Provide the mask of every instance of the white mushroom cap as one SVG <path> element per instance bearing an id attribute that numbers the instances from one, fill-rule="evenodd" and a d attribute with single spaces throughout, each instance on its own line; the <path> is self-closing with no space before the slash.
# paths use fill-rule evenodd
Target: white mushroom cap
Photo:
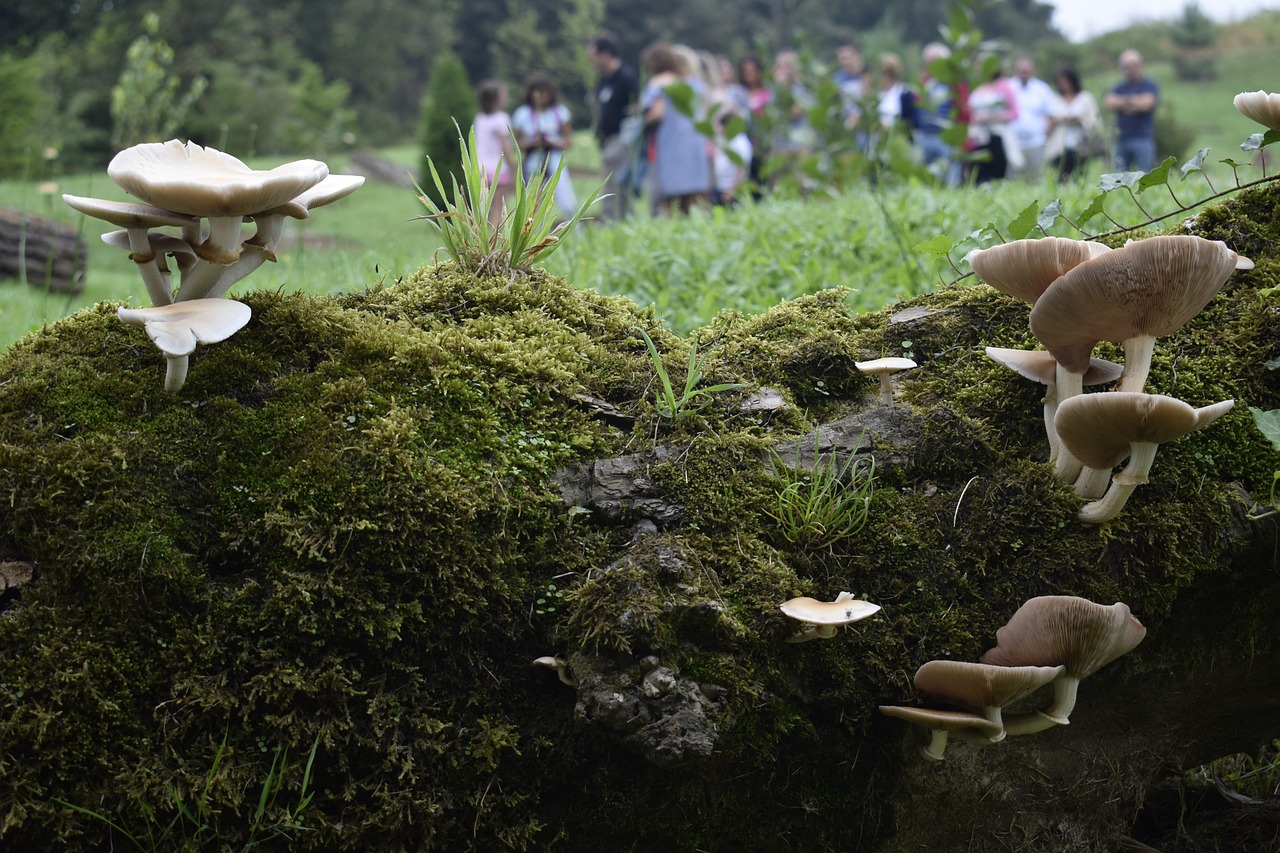
<path id="1" fill-rule="evenodd" d="M 1272 130 L 1280 130 L 1280 94 L 1266 92 L 1259 90 L 1252 92 L 1243 92 L 1236 95 L 1234 99 L 1234 104 L 1237 110 L 1248 118 Z"/>
<path id="2" fill-rule="evenodd" d="M 1062 665 L 1065 669 L 1064 678 L 1055 686 L 1055 704 L 1041 713 L 1058 724 L 1066 724 L 1075 703 L 1078 682 L 1137 646 L 1145 636 L 1147 630 L 1131 613 L 1128 606 L 1122 603 L 1105 606 L 1074 596 L 1043 596 L 1031 599 L 1022 605 L 1006 625 L 996 632 L 997 645 L 982 656 L 982 662 L 999 666 L 1037 666 Z"/>
<path id="3" fill-rule="evenodd" d="M 568 665 L 566 661 L 560 658 L 553 656 L 541 656 L 532 661 L 533 666 L 543 667 L 551 669 L 555 671 L 560 681 L 565 684 L 572 687 L 576 687 L 576 683 L 568 673 Z"/>
<path id="4" fill-rule="evenodd" d="M 165 389 L 176 394 L 185 381 L 188 356 L 199 343 L 212 343 L 224 340 L 246 325 L 251 317 L 251 310 L 247 304 L 225 299 L 200 299 L 140 309 L 118 308 L 119 320 L 129 325 L 142 326 L 148 335 L 165 355 L 168 362 Z"/>
<path id="5" fill-rule="evenodd" d="M 788 638 L 788 642 L 796 643 L 816 639 L 829 639 L 835 636 L 839 627 L 870 617 L 881 610 L 881 606 L 853 598 L 851 593 L 841 592 L 834 601 L 826 602 L 807 597 L 797 597 L 783 603 L 780 608 L 785 615 L 803 623 L 805 627 Z"/>
<path id="6" fill-rule="evenodd" d="M 889 406 L 893 405 L 892 375 L 897 372 L 917 367 L 917 363 L 908 358 L 900 357 L 883 357 L 878 359 L 861 362 L 855 362 L 855 367 L 864 374 L 877 375 L 880 380 L 880 400 L 882 404 Z"/>
<path id="7" fill-rule="evenodd" d="M 963 711 L 922 708 L 906 706 L 879 706 L 879 710 L 887 716 L 898 718 L 930 730 L 932 735 L 929 743 L 920 747 L 921 756 L 930 761 L 942 761 L 948 733 L 969 730 L 973 730 L 984 739 L 989 740 L 999 736 L 1001 729 L 1000 725 L 982 716 Z"/>
<path id="8" fill-rule="evenodd" d="M 74 209 L 89 216 L 106 221 L 131 233 L 156 227 L 186 227 L 198 223 L 197 218 L 152 205 L 129 202 L 118 202 L 64 194 L 62 199 Z M 143 257 L 134 259 L 140 262 L 146 260 L 145 251 L 140 253 Z"/>
<path id="9" fill-rule="evenodd" d="M 108 166 L 108 175 L 130 194 L 166 209 L 210 219 L 210 236 L 197 250 L 203 259 L 226 266 L 238 258 L 240 221 L 244 216 L 281 206 L 319 183 L 328 175 L 328 167 L 318 160 L 301 160 L 285 164 L 268 171 L 255 171 L 231 155 L 190 142 L 184 144 L 175 139 L 164 143 L 145 143 L 119 152 Z"/>
<path id="10" fill-rule="evenodd" d="M 365 178 L 357 175 L 329 175 L 319 183 L 287 202 L 269 210 L 251 214 L 258 226 L 258 231 L 249 242 L 262 247 L 268 251 L 271 260 L 275 261 L 274 252 L 282 231 L 284 216 L 302 220 L 308 219 L 310 210 L 342 199 L 363 185 Z"/>
<path id="11" fill-rule="evenodd" d="M 1023 239 L 971 252 L 967 258 L 975 273 L 985 282 L 999 290 L 1033 305 L 1047 288 L 1059 277 L 1081 263 L 1111 250 L 1105 244 L 1094 242 L 1055 237 Z"/>
<path id="12" fill-rule="evenodd" d="M 961 661 L 935 660 L 921 666 L 915 676 L 915 685 L 921 692 L 973 708 L 981 708 L 987 719 L 1000 726 L 1000 731 L 991 741 L 996 742 L 1004 738 L 1001 709 L 1057 679 L 1065 671 L 1063 666 L 1001 666 Z"/>

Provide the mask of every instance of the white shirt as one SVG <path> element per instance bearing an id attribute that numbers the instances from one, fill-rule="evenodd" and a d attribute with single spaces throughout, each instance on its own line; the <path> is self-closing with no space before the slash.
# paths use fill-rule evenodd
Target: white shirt
<path id="1" fill-rule="evenodd" d="M 1010 83 L 1017 97 L 1018 115 L 1011 124 L 1011 128 L 1022 149 L 1032 149 L 1045 146 L 1048 120 L 1053 113 L 1056 94 L 1045 81 L 1032 77 L 1024 84 L 1018 77 L 1012 77 Z"/>

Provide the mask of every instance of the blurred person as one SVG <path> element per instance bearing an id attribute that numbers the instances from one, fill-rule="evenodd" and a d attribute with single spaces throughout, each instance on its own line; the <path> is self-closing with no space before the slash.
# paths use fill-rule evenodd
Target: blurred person
<path id="1" fill-rule="evenodd" d="M 1094 144 L 1101 139 L 1101 121 L 1098 105 L 1092 94 L 1083 89 L 1078 73 L 1072 67 L 1064 67 L 1055 75 L 1058 93 L 1050 120 L 1050 131 L 1046 147 L 1046 156 L 1057 171 L 1061 180 L 1068 179 L 1085 165 Z"/>
<path id="2" fill-rule="evenodd" d="M 1005 178 L 1011 164 L 1016 168 L 1022 162 L 1016 138 L 1010 130 L 1010 123 L 1016 119 L 1018 110 L 1016 94 L 1002 68 L 997 68 L 989 80 L 974 88 L 968 99 L 969 118 L 967 148 L 981 158 L 973 165 L 974 182 L 980 184 Z"/>
<path id="3" fill-rule="evenodd" d="M 834 74 L 834 79 L 841 93 L 845 126 L 852 129 L 857 125 L 860 116 L 861 102 L 867 91 L 867 86 L 864 76 L 864 67 L 862 54 L 857 44 L 852 41 L 846 41 L 837 47 L 837 60 L 838 66 Z"/>
<path id="4" fill-rule="evenodd" d="M 737 78 L 748 105 L 749 137 L 753 147 L 753 153 L 749 173 L 749 177 L 753 187 L 753 196 L 760 198 L 760 189 L 763 185 L 762 166 L 773 150 L 767 145 L 769 136 L 767 129 L 768 109 L 773 97 L 772 91 L 765 82 L 763 62 L 753 54 L 747 54 L 737 62 Z"/>
<path id="5" fill-rule="evenodd" d="M 1154 168 L 1156 155 L 1154 114 L 1159 100 L 1159 86 L 1143 75 L 1142 56 L 1137 50 L 1129 49 L 1120 54 L 1119 65 L 1124 79 L 1104 95 L 1104 107 L 1116 114 L 1115 167 L 1122 171 L 1136 170 L 1146 172 Z"/>
<path id="6" fill-rule="evenodd" d="M 689 83 L 700 98 L 698 80 L 679 52 L 666 42 L 655 42 L 645 49 L 641 59 L 644 69 L 650 78 L 642 93 L 641 102 L 646 127 L 651 130 L 649 156 L 653 205 L 658 215 L 669 215 L 674 209 L 687 213 L 692 207 L 705 201 L 711 190 L 710 159 L 707 148 L 708 140 L 696 130 L 694 119 L 677 110 L 665 88 L 680 81 Z"/>
<path id="7" fill-rule="evenodd" d="M 906 127 L 909 133 L 914 132 L 915 118 L 915 102 L 912 93 L 903 80 L 903 64 L 901 59 L 896 53 L 886 52 L 880 56 L 878 66 L 879 81 L 878 86 L 877 114 L 880 126 L 887 131 L 899 125 Z"/>
<path id="8" fill-rule="evenodd" d="M 772 72 L 773 84 L 773 100 L 782 112 L 779 123 L 783 126 L 774 129 L 773 151 L 781 153 L 801 153 L 811 148 L 815 140 L 814 133 L 807 117 L 807 110 L 816 104 L 813 96 L 803 84 L 801 78 L 798 52 L 792 50 L 783 50 L 776 55 Z"/>
<path id="9" fill-rule="evenodd" d="M 636 72 L 621 60 L 616 42 L 610 34 L 598 33 L 589 40 L 587 46 L 588 59 L 600 74 L 595 91 L 596 124 L 595 131 L 601 152 L 602 166 L 607 176 L 603 192 L 607 194 L 600 204 L 599 215 L 602 220 L 619 220 L 627 215 L 629 192 L 624 180 L 626 168 L 634 147 L 639 141 L 639 132 L 632 133 L 627 123 L 628 132 L 624 133 L 624 124 L 636 111 L 641 87 Z"/>
<path id="10" fill-rule="evenodd" d="M 532 183 L 544 168 L 544 180 L 552 175 L 559 166 L 572 141 L 571 112 L 560 102 L 558 89 L 550 76 L 543 71 L 531 76 L 525 83 L 523 102 L 510 117 L 517 141 L 524 154 L 524 177 L 527 183 Z M 555 200 L 562 216 L 571 217 L 578 206 L 567 167 L 562 173 L 555 191 Z"/>
<path id="11" fill-rule="evenodd" d="M 489 224 L 496 226 L 503 220 L 507 203 L 515 189 L 515 171 L 518 160 L 511 134 L 511 118 L 505 110 L 508 99 L 508 88 L 498 80 L 485 80 L 478 87 L 479 112 L 473 120 L 477 156 L 485 172 L 486 180 L 495 189 L 488 213 Z"/>
<path id="12" fill-rule="evenodd" d="M 750 166 L 753 160 L 753 147 L 747 132 L 741 132 L 730 138 L 726 137 L 726 124 L 731 118 L 740 114 L 732 103 L 725 103 L 714 113 L 712 121 L 716 134 L 712 168 L 713 183 L 711 201 L 714 206 L 736 206 L 739 190 L 750 178 Z"/>
<path id="13" fill-rule="evenodd" d="M 942 132 L 953 125 L 952 112 L 957 105 L 952 86 L 933 78 L 928 71 L 930 63 L 950 57 L 950 48 L 939 42 L 931 42 L 922 49 L 922 60 L 923 70 L 920 81 L 921 101 L 916 104 L 915 141 L 920 150 L 922 161 L 931 172 L 939 177 L 949 186 L 958 186 L 961 178 L 961 166 L 952 147 L 941 136 Z"/>
<path id="14" fill-rule="evenodd" d="M 1036 77 L 1034 62 L 1030 57 L 1022 56 L 1016 59 L 1013 78 L 1010 82 L 1017 98 L 1017 116 L 1011 123 L 1011 129 L 1021 152 L 1023 163 L 1015 172 L 1016 176 L 1026 181 L 1037 182 L 1041 179 L 1045 160 L 1045 147 L 1056 94 L 1046 82 Z"/>

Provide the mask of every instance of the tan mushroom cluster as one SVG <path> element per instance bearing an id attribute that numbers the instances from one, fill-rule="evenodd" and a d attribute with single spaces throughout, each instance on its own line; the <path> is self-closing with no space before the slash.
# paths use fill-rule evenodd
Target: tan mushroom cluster
<path id="1" fill-rule="evenodd" d="M 1113 250 L 1099 244 L 1053 237 L 1018 241 L 970 253 L 969 262 L 982 281 L 1031 304 L 1030 328 L 1046 350 L 1033 352 L 987 348 L 990 358 L 1047 387 L 1042 403 L 1051 459 L 1059 476 L 1076 485 L 1078 495 L 1092 501 L 1081 510 L 1080 520 L 1099 524 L 1116 516 L 1135 486 L 1145 482 L 1156 446 L 1207 425 L 1232 407 L 1230 400 L 1197 409 L 1181 401 L 1144 392 L 1156 339 L 1179 330 L 1215 297 L 1235 270 L 1254 266 L 1222 243 L 1193 236 L 1160 236 L 1132 242 Z M 1094 346 L 1103 340 L 1124 345 L 1124 367 L 1091 357 Z M 1084 386 L 1114 382 L 1112 392 L 1083 395 Z M 1111 470 L 1129 458 L 1133 461 L 1113 478 Z"/>
<path id="2" fill-rule="evenodd" d="M 1033 734 L 1056 725 L 1067 725 L 1076 703 L 1079 681 L 1138 646 L 1147 631 L 1122 602 L 1107 607 L 1074 596 L 1045 596 L 1028 600 L 996 634 L 997 644 L 976 663 L 943 660 L 926 662 L 915 674 L 915 685 L 922 695 L 958 707 L 942 708 L 880 706 L 885 715 L 906 720 L 929 732 L 928 742 L 920 748 L 922 756 L 931 761 L 942 761 L 949 735 L 994 744 L 1009 735 Z M 1040 711 L 1007 715 L 1002 710 L 1051 683 L 1055 686 L 1053 702 Z"/>
<path id="3" fill-rule="evenodd" d="M 179 303 L 189 303 L 181 313 L 187 320 L 204 311 L 222 313 L 196 322 L 205 331 L 216 327 L 220 331 L 180 336 L 183 346 L 224 339 L 248 322 L 248 308 L 243 306 L 243 322 L 224 334 L 226 310 L 212 304 L 268 260 L 274 262 L 285 218 L 307 219 L 312 209 L 345 197 L 363 184 L 363 176 L 330 175 L 327 165 L 317 160 L 298 160 L 267 171 L 254 170 L 229 154 L 191 142 L 172 141 L 137 145 L 118 153 L 107 167 L 110 178 L 142 203 L 118 202 L 67 195 L 62 197 L 74 209 L 124 229 L 102 236 L 106 244 L 128 249 L 156 309 Z M 173 341 L 172 326 L 153 334 L 152 322 L 169 324 L 174 319 L 165 314 L 154 320 L 121 308 L 123 321 L 144 326 L 170 362 L 165 388 L 177 392 L 185 379 L 187 350 L 166 349 L 166 342 Z M 241 226 L 247 219 L 255 224 L 255 232 L 245 238 Z"/>

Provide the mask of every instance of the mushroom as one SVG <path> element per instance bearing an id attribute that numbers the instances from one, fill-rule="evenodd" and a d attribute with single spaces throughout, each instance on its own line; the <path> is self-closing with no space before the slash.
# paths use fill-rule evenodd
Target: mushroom
<path id="1" fill-rule="evenodd" d="M 1026 350 L 986 347 L 985 351 L 989 358 L 1023 376 L 1046 386 L 1045 394 L 1042 399 L 1044 424 L 1050 447 L 1049 462 L 1055 462 L 1059 452 L 1059 443 L 1053 422 L 1058 404 L 1057 385 L 1057 363 L 1049 352 L 1041 350 Z M 1109 383 L 1117 379 L 1123 370 L 1123 366 L 1101 359 L 1091 357 L 1089 367 L 1082 380 L 1084 386 Z"/>
<path id="2" fill-rule="evenodd" d="M 199 225 L 199 219 L 149 204 L 110 201 L 64 194 L 62 199 L 74 209 L 82 213 L 111 223 L 126 230 L 131 259 L 137 264 L 152 303 L 156 305 L 166 305 L 173 301 L 168 281 L 162 276 L 148 237 L 149 229 L 156 227 L 173 227 L 190 228 Z"/>
<path id="3" fill-rule="evenodd" d="M 789 617 L 803 623 L 804 627 L 789 637 L 788 642 L 797 643 L 819 638 L 828 639 L 834 637 L 839 627 L 870 617 L 882 609 L 879 605 L 856 599 L 850 592 L 841 592 L 833 602 L 824 602 L 808 597 L 793 598 L 780 605 L 782 612 Z"/>
<path id="4" fill-rule="evenodd" d="M 533 666 L 543 667 L 553 669 L 561 682 L 571 687 L 577 687 L 576 683 L 568 673 L 568 665 L 566 661 L 558 657 L 552 656 L 541 656 L 532 661 Z"/>
<path id="5" fill-rule="evenodd" d="M 900 357 L 885 357 L 863 362 L 855 362 L 856 367 L 861 373 L 879 376 L 880 384 L 880 403 L 886 406 L 893 407 L 893 388 L 891 378 L 893 374 L 902 370 L 916 368 L 917 364 L 911 359 Z"/>
<path id="6" fill-rule="evenodd" d="M 1055 418 L 1055 428 L 1064 447 L 1091 469 L 1108 472 L 1127 457 L 1131 460 L 1124 469 L 1113 476 L 1104 496 L 1082 507 L 1079 518 L 1088 523 L 1101 523 L 1116 517 L 1137 485 L 1146 483 L 1158 446 L 1208 425 L 1232 408 L 1234 401 L 1229 400 L 1197 409 L 1174 397 L 1128 392 L 1110 392 L 1076 397 L 1061 403 Z M 1088 473 L 1081 480 L 1080 491 L 1092 491 L 1088 483 L 1095 475 Z"/>
<path id="7" fill-rule="evenodd" d="M 1008 666 L 935 659 L 921 666 L 914 677 L 915 685 L 921 692 L 972 708 L 981 708 L 983 716 L 998 727 L 998 731 L 989 738 L 990 742 L 999 742 L 1005 738 L 1002 716 L 1002 708 L 1017 701 L 1058 678 L 1065 671 L 1062 665 L 1018 665 Z"/>
<path id="8" fill-rule="evenodd" d="M 192 268 L 198 259 L 192 246 L 183 238 L 157 232 L 148 232 L 148 243 L 154 255 L 154 261 L 163 280 L 166 293 L 171 293 L 170 278 L 170 271 L 165 259 L 167 255 L 173 255 L 177 261 L 178 266 L 184 273 Z M 120 230 L 105 233 L 101 237 L 102 242 L 114 248 L 130 250 L 133 244 L 127 231 Z"/>
<path id="9" fill-rule="evenodd" d="M 1056 237 L 1017 240 L 968 253 L 968 260 L 973 270 L 983 281 L 1001 291 L 1034 305 L 1042 293 L 1058 278 L 1081 263 L 1111 250 L 1103 243 Z"/>
<path id="10" fill-rule="evenodd" d="M 166 356 L 167 362 L 165 390 L 176 393 L 184 384 L 188 368 L 188 357 L 198 343 L 212 343 L 224 340 L 246 325 L 251 316 L 251 310 L 247 304 L 225 299 L 202 299 L 137 309 L 119 308 L 117 313 L 120 320 L 130 325 L 141 326 Z"/>
<path id="11" fill-rule="evenodd" d="M 1007 624 L 996 632 L 997 645 L 981 657 L 983 663 L 999 666 L 1063 666 L 1064 674 L 1055 684 L 1055 697 L 1052 705 L 1039 713 L 1054 724 L 1067 725 L 1076 701 L 1079 681 L 1135 648 L 1145 636 L 1146 629 L 1132 614 L 1126 604 L 1101 605 L 1076 596 L 1043 596 L 1030 599 L 1019 608 Z"/>
<path id="12" fill-rule="evenodd" d="M 1280 94 L 1267 92 L 1261 90 L 1252 92 L 1243 92 L 1236 95 L 1233 102 L 1237 110 L 1246 117 L 1272 130 L 1280 131 Z"/>
<path id="13" fill-rule="evenodd" d="M 929 730 L 931 735 L 928 743 L 919 747 L 920 754 L 927 760 L 934 762 L 942 761 L 950 732 L 972 730 L 989 742 L 1000 735 L 1001 726 L 982 716 L 964 711 L 933 709 L 905 706 L 879 706 L 880 713 L 906 721 Z"/>
<path id="14" fill-rule="evenodd" d="M 210 235 L 195 248 L 201 259 L 224 266 L 234 263 L 240 255 L 240 224 L 244 216 L 274 208 L 293 199 L 322 181 L 328 174 L 328 167 L 318 160 L 301 160 L 285 164 L 268 171 L 255 171 L 231 155 L 190 142 L 184 144 L 175 139 L 162 143 L 144 143 L 119 152 L 108 165 L 108 175 L 128 193 L 167 210 L 210 219 Z"/>
<path id="15" fill-rule="evenodd" d="M 275 251 L 282 233 L 284 218 L 289 217 L 301 220 L 309 218 L 310 210 L 344 198 L 363 185 L 365 177 L 353 175 L 328 175 L 324 180 L 289 201 L 268 210 L 250 214 L 257 225 L 256 233 L 242 245 L 240 257 L 231 265 L 224 267 L 202 268 L 196 275 L 184 280 L 178 296 L 178 300 L 221 297 L 233 286 L 251 274 L 264 263 L 277 261 Z"/>
<path id="16" fill-rule="evenodd" d="M 1076 266 L 1048 288 L 1032 308 L 1030 320 L 1032 332 L 1057 360 L 1060 402 L 1079 394 L 1094 344 L 1104 339 L 1125 345 L 1125 367 L 1115 391 L 1140 391 L 1146 383 L 1155 337 L 1173 332 L 1198 313 L 1218 292 L 1234 269 L 1252 267 L 1252 262 L 1230 250 L 1224 243 L 1191 236 L 1160 236 L 1132 242 Z M 1063 479 L 1074 480 L 1080 471 L 1078 460 L 1060 450 L 1055 470 Z"/>

